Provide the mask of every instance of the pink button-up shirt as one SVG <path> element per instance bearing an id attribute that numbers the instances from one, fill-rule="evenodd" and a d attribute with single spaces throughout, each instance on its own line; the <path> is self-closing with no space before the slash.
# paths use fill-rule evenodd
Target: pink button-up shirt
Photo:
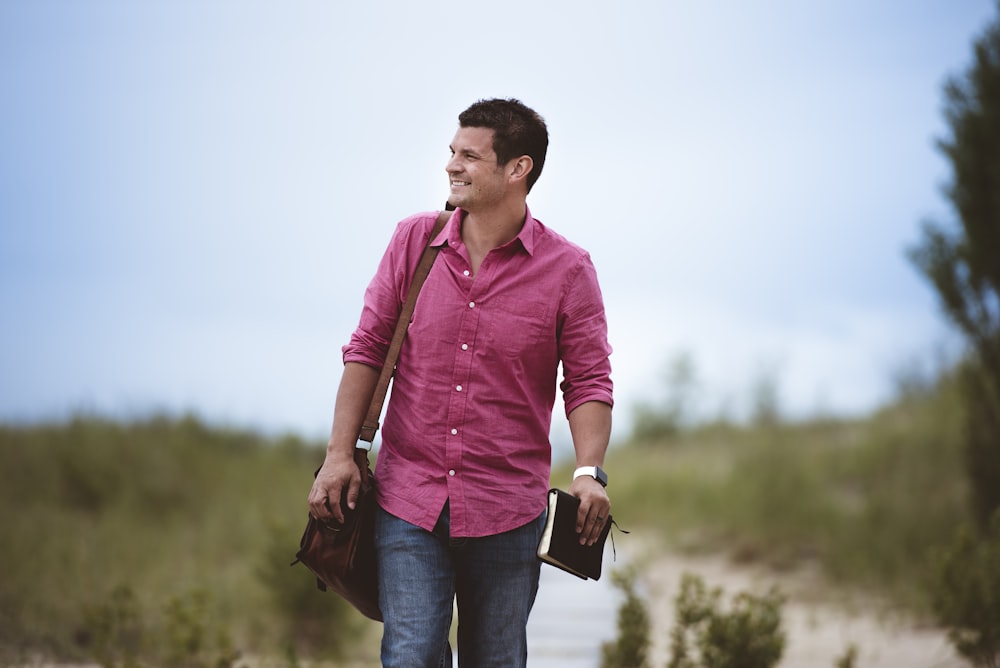
<path id="1" fill-rule="evenodd" d="M 448 500 L 452 537 L 474 537 L 497 534 L 523 525 L 539 516 L 545 504 L 551 465 L 550 429 L 559 363 L 563 366 L 562 390 L 566 414 L 588 400 L 613 404 L 605 311 L 596 273 L 588 254 L 528 215 L 517 238 L 489 253 L 473 277 L 469 256 L 460 236 L 463 213 L 459 208 L 433 243 L 442 248 L 419 296 L 397 366 L 383 427 L 376 469 L 378 502 L 387 512 L 430 531 Z M 400 223 L 366 292 L 360 324 L 343 350 L 345 361 L 381 367 L 412 275 L 435 222 L 435 212 L 409 217 Z"/>

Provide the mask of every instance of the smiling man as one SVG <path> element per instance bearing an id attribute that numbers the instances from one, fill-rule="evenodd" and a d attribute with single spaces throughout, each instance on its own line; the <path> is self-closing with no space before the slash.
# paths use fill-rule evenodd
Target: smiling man
<path id="1" fill-rule="evenodd" d="M 318 517 L 342 517 L 337 501 L 346 487 L 349 504 L 355 500 L 361 479 L 351 454 L 419 256 L 427 242 L 442 248 L 421 292 L 396 369 L 377 462 L 379 508 L 375 531 L 383 621 L 382 664 L 395 667 L 451 666 L 450 629 L 454 602 L 458 600 L 458 665 L 469 668 L 526 666 L 526 623 L 538 589 L 539 565 L 535 552 L 543 524 L 551 464 L 550 430 L 560 363 L 563 370 L 561 388 L 578 467 L 567 491 L 581 499 L 577 520 L 580 542 L 595 542 L 611 510 L 603 464 L 611 429 L 612 388 L 605 311 L 595 270 L 588 254 L 533 218 L 525 199 L 541 173 L 549 141 L 544 119 L 516 99 L 479 100 L 461 114 L 446 168 L 450 184 L 449 204 L 456 207 L 443 231 L 429 240 L 437 213 L 417 214 L 399 223 L 366 294 L 360 324 L 343 350 L 345 363 L 325 460 L 309 494 L 310 511 Z"/>

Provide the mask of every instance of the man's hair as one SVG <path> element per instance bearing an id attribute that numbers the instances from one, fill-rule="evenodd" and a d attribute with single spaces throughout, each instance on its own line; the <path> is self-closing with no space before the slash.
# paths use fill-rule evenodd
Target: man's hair
<path id="1" fill-rule="evenodd" d="M 548 143 L 548 133 L 544 118 L 515 98 L 479 100 L 459 115 L 460 127 L 478 127 L 492 129 L 494 133 L 493 149 L 497 157 L 497 165 L 500 166 L 523 155 L 527 155 L 533 160 L 533 167 L 527 178 L 527 186 L 529 192 L 541 173 L 546 155 Z"/>

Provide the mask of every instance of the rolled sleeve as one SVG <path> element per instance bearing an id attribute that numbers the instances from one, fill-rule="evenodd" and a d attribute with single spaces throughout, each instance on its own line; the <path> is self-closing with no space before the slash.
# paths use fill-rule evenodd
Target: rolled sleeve
<path id="1" fill-rule="evenodd" d="M 561 322 L 559 344 L 564 377 L 560 387 L 562 391 L 566 415 L 582 404 L 591 401 L 600 401 L 613 407 L 613 384 L 610 376 L 611 370 L 610 356 L 612 351 L 607 334 L 607 323 L 603 300 L 595 269 L 589 256 L 585 254 L 581 257 L 577 271 L 570 275 L 565 288 L 564 306 L 560 318 Z"/>

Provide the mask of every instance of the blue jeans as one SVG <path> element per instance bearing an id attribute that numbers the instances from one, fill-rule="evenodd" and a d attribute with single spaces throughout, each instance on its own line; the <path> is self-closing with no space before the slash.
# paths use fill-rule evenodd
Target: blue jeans
<path id="1" fill-rule="evenodd" d="M 376 547 L 379 563 L 380 605 L 385 619 L 381 651 L 382 665 L 387 668 L 436 668 L 451 665 L 451 650 L 448 638 L 452 620 L 453 601 L 457 599 L 459 621 L 458 632 L 459 665 L 464 668 L 512 668 L 527 665 L 526 625 L 538 588 L 540 563 L 535 554 L 545 515 L 520 528 L 496 536 L 451 539 L 449 532 L 449 509 L 447 504 L 433 532 L 428 532 L 378 509 L 376 523 Z"/>

